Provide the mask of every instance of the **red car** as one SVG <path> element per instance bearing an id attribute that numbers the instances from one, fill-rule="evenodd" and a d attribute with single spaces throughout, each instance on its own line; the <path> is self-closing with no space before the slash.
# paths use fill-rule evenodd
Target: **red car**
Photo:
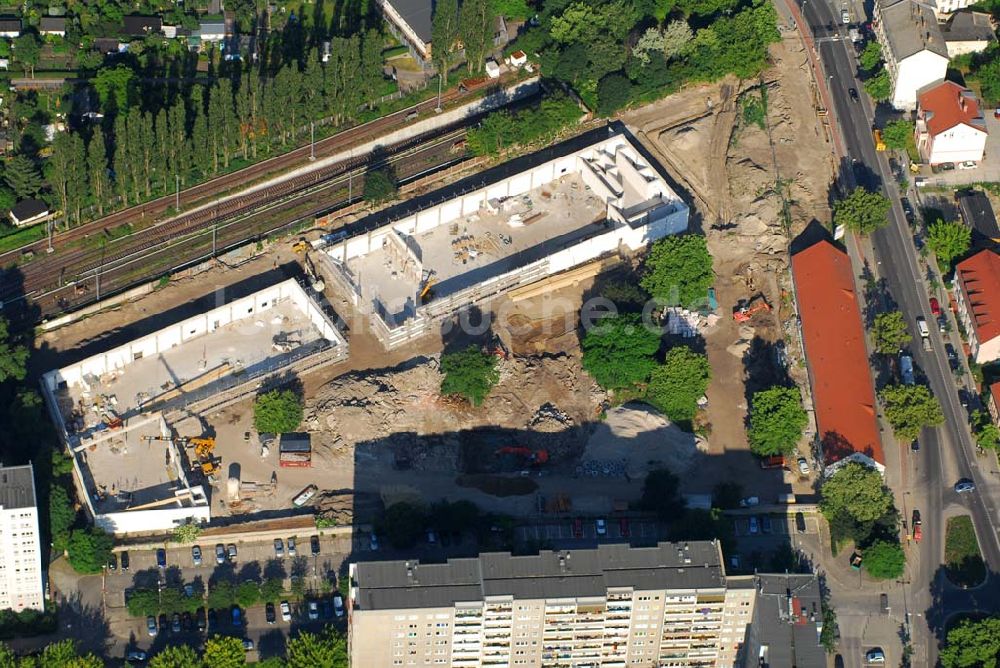
<path id="1" fill-rule="evenodd" d="M 621 537 L 626 538 L 630 537 L 630 527 L 628 518 L 622 517 L 619 521 L 620 533 Z"/>
<path id="2" fill-rule="evenodd" d="M 573 534 L 575 538 L 583 538 L 583 522 L 582 518 L 576 518 L 573 523 Z"/>
<path id="3" fill-rule="evenodd" d="M 933 315 L 937 316 L 941 315 L 940 305 L 936 297 L 931 297 L 929 301 L 931 310 Z"/>

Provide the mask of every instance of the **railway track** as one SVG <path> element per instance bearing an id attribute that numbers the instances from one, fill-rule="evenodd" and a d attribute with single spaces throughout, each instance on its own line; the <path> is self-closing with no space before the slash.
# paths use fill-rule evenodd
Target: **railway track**
<path id="1" fill-rule="evenodd" d="M 24 287 L 36 286 L 11 300 L 30 298 L 35 317 L 42 317 L 77 308 L 143 281 L 204 260 L 291 225 L 344 206 L 361 198 L 364 171 L 372 167 L 362 158 L 336 164 L 337 169 L 322 181 L 304 176 L 297 188 L 279 196 L 273 193 L 265 200 L 242 199 L 240 205 L 208 219 L 212 226 L 199 217 L 174 219 L 111 242 L 104 248 L 83 250 L 71 260 L 30 275 L 31 264 L 25 267 Z M 402 182 L 466 159 L 464 152 L 455 154 L 454 141 L 464 136 L 464 128 L 447 132 L 419 146 L 397 146 L 383 161 L 395 168 Z M 40 287 L 46 281 L 50 282 L 47 287 Z"/>

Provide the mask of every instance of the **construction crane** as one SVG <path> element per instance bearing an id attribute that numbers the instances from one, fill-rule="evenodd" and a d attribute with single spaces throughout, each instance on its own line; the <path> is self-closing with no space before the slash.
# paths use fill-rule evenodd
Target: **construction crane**
<path id="1" fill-rule="evenodd" d="M 762 296 L 759 295 L 748 302 L 741 302 L 733 314 L 733 318 L 738 322 L 746 322 L 752 319 L 755 314 L 761 312 L 771 312 L 771 307 Z"/>
<path id="2" fill-rule="evenodd" d="M 145 441 L 159 441 L 170 442 L 193 450 L 198 463 L 194 468 L 200 469 L 206 477 L 212 481 L 221 468 L 221 458 L 212 455 L 215 445 L 215 439 L 210 437 L 195 438 L 183 437 L 174 438 L 159 436 L 144 436 Z"/>

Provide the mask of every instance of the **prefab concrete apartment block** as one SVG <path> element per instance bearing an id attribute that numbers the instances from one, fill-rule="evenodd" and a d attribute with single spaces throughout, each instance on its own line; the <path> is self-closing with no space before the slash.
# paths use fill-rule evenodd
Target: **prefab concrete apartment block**
<path id="1" fill-rule="evenodd" d="M 205 522 L 210 519 L 209 491 L 189 474 L 193 463 L 171 439 L 171 417 L 215 409 L 276 383 L 283 375 L 321 366 L 347 357 L 348 343 L 327 314 L 325 303 L 294 279 L 289 279 L 166 327 L 124 344 L 43 375 L 41 383 L 46 402 L 63 444 L 73 456 L 75 478 L 86 507 L 96 525 L 111 533 L 162 532 L 187 521 Z"/>
<path id="2" fill-rule="evenodd" d="M 370 316 L 371 326 L 387 349 L 401 346 L 457 313 L 514 289 L 603 257 L 640 250 L 653 241 L 687 230 L 689 209 L 622 127 L 614 125 L 595 130 L 537 153 L 510 162 L 360 221 L 362 232 L 325 248 L 322 264 L 335 289 Z"/>

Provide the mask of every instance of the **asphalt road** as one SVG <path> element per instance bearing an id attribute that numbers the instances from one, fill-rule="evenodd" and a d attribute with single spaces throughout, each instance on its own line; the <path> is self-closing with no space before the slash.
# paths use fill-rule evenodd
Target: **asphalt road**
<path id="1" fill-rule="evenodd" d="M 910 612 L 918 665 L 933 665 L 939 636 L 948 617 L 962 611 L 988 608 L 1000 592 L 1000 583 L 993 576 L 983 588 L 971 591 L 958 590 L 946 582 L 939 568 L 944 552 L 944 513 L 957 509 L 972 516 L 989 571 L 1000 574 L 1000 552 L 994 520 L 1000 496 L 995 481 L 984 479 L 976 463 L 973 444 L 967 426 L 967 412 L 958 399 L 957 386 L 945 354 L 943 335 L 936 331 L 928 300 L 930 294 L 899 199 L 900 194 L 890 173 L 887 156 L 876 152 L 871 134 L 874 112 L 855 74 L 857 69 L 853 46 L 846 39 L 846 27 L 838 25 L 839 4 L 828 0 L 806 1 L 802 8 L 815 37 L 849 158 L 844 161 L 840 183 L 848 189 L 860 184 L 874 190 L 882 189 L 893 202 L 888 225 L 871 236 L 877 263 L 871 270 L 885 281 L 885 287 L 909 323 L 914 340 L 911 350 L 936 397 L 940 399 L 946 420 L 943 428 L 923 430 L 920 451 L 915 453 L 905 446 L 899 449 L 900 467 L 907 467 L 911 492 L 896 500 L 907 520 L 914 506 L 922 510 L 924 539 L 916 551 L 911 547 L 900 621 Z M 931 326 L 932 352 L 923 351 L 914 320 L 922 315 Z M 975 479 L 978 489 L 974 494 L 958 495 L 953 490 L 954 482 L 963 477 Z M 861 665 L 861 652 L 852 651 L 844 654 L 848 665 Z M 858 90 L 860 101 L 851 101 L 849 88 Z M 892 447 L 891 435 L 886 434 L 886 447 Z"/>

